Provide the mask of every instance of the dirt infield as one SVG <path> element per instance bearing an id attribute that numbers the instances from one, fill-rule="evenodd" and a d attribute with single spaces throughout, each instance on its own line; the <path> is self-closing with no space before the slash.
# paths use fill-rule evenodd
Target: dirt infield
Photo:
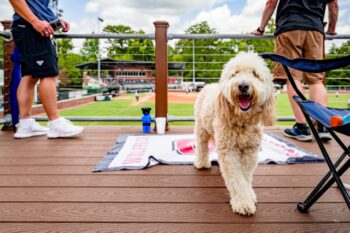
<path id="1" fill-rule="evenodd" d="M 171 103 L 177 103 L 194 104 L 196 98 L 198 94 L 197 92 L 189 93 L 188 94 L 185 92 L 168 92 L 168 102 Z M 155 93 L 150 93 L 152 94 L 142 94 L 139 102 L 136 102 L 132 103 L 132 106 L 135 106 L 140 105 L 146 102 L 155 102 Z M 115 98 L 118 100 L 134 99 L 136 98 L 132 95 L 122 95 Z"/>
<path id="2" fill-rule="evenodd" d="M 183 103 L 194 104 L 196 98 L 198 94 L 199 93 L 194 92 L 192 93 L 188 93 L 188 94 L 184 92 L 168 92 L 168 102 L 171 103 Z M 154 102 L 155 100 L 155 95 L 153 96 L 146 101 L 148 102 Z"/>

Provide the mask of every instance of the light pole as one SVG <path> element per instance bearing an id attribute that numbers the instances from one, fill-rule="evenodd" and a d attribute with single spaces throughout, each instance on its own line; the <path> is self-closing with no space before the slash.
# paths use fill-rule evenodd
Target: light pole
<path id="1" fill-rule="evenodd" d="M 100 84 L 102 83 L 101 78 L 101 60 L 100 45 L 100 40 L 98 39 L 97 38 L 98 42 L 97 40 L 98 54 L 98 80 L 100 83 Z M 101 23 L 105 21 L 101 18 L 99 17 L 97 18 L 98 22 L 98 33 L 100 33 L 100 21 Z"/>

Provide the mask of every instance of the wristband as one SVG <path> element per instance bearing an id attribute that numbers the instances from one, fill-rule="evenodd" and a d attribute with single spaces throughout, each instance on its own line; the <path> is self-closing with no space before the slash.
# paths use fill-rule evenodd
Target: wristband
<path id="1" fill-rule="evenodd" d="M 260 27 L 258 27 L 257 30 L 258 32 L 263 34 L 264 32 L 264 30 L 260 30 Z"/>

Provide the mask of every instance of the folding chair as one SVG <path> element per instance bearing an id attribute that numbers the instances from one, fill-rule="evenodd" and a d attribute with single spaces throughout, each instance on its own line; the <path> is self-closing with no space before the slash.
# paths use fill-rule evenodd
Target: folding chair
<path id="1" fill-rule="evenodd" d="M 329 121 L 331 116 L 344 116 L 350 113 L 350 109 L 340 109 L 324 107 L 312 101 L 306 99 L 306 98 L 297 87 L 290 72 L 288 67 L 305 72 L 318 73 L 328 71 L 350 65 L 350 56 L 335 59 L 323 60 L 314 60 L 300 59 L 290 60 L 277 54 L 260 54 L 264 59 L 268 59 L 282 64 L 290 82 L 297 94 L 294 99 L 301 109 L 305 117 L 313 135 L 320 149 L 329 168 L 329 171 L 319 183 L 303 203 L 298 203 L 297 206 L 299 211 L 304 213 L 307 212 L 312 205 L 336 182 L 345 201 L 350 210 L 350 197 L 340 177 L 347 171 L 350 166 L 350 146 L 346 146 L 340 139 L 335 132 L 350 136 L 350 123 L 345 124 L 337 127 L 331 127 Z M 311 118 L 315 119 L 320 124 L 327 128 L 329 132 L 338 144 L 344 151 L 337 161 L 333 164 L 327 151 L 322 141 L 319 136 Z"/>

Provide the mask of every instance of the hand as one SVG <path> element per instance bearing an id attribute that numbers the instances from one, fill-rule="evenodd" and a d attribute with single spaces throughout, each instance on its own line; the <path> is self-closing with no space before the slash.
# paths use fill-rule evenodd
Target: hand
<path id="1" fill-rule="evenodd" d="M 252 31 L 250 34 L 257 36 L 262 36 L 263 34 L 264 33 L 257 31 L 259 30 L 254 30 L 256 31 Z"/>
<path id="2" fill-rule="evenodd" d="M 32 23 L 33 28 L 38 32 L 44 37 L 49 37 L 54 34 L 54 31 L 50 24 L 48 22 L 41 20 L 37 20 Z"/>
<path id="3" fill-rule="evenodd" d="M 61 22 L 63 26 L 63 30 L 61 31 L 65 32 L 68 32 L 70 29 L 70 24 L 64 20 L 62 19 L 61 18 Z"/>
<path id="4" fill-rule="evenodd" d="M 337 33 L 338 32 L 329 30 L 325 33 L 328 35 L 337 35 Z"/>
<path id="5" fill-rule="evenodd" d="M 260 27 L 259 27 L 254 31 L 250 33 L 256 36 L 262 36 L 264 33 L 264 29 L 262 30 L 261 31 Z"/>

